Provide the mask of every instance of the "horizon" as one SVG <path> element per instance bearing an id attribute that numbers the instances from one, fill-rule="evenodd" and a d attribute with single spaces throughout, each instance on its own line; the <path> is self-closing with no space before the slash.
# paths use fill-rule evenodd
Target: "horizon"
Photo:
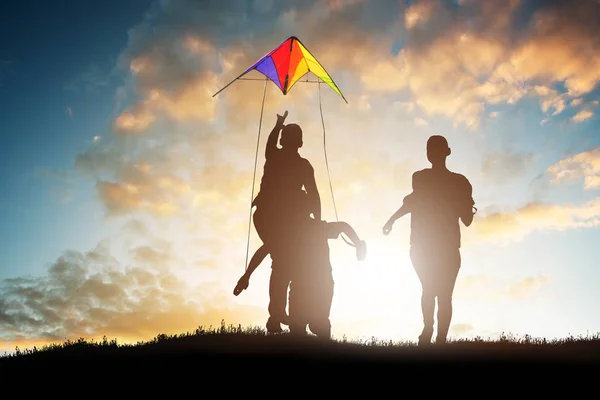
<path id="1" fill-rule="evenodd" d="M 326 151 L 339 221 L 347 221 L 367 244 L 367 259 L 358 262 L 353 249 L 340 240 L 329 240 L 336 289 L 331 312 L 332 332 L 335 338 L 377 337 L 381 340 L 415 341 L 421 329 L 420 285 L 409 258 L 410 215 L 398 220 L 388 237 L 380 230 L 411 189 L 412 172 L 429 167 L 424 146 L 430 135 L 444 135 L 452 150 L 447 167 L 469 178 L 478 211 L 470 228 L 462 227 L 462 266 L 457 279 L 450 339 L 493 338 L 505 333 L 551 339 L 600 333 L 598 247 L 600 236 L 600 120 L 600 0 L 478 2 L 473 0 L 413 1 L 335 0 L 214 2 L 129 0 L 96 4 L 66 1 L 59 4 L 15 3 L 0 18 L 0 93 L 3 163 L 0 223 L 6 233 L 0 243 L 0 352 L 61 342 L 66 338 L 113 338 L 130 343 L 228 321 L 235 324 L 265 326 L 267 315 L 270 257 L 255 270 L 249 288 L 236 297 L 231 292 L 244 271 L 252 179 L 257 193 L 264 162 L 264 145 L 278 114 L 288 110 L 287 122 L 302 126 L 304 144 L 299 153 L 313 164 L 325 220 L 336 218 L 327 172 L 320 104 L 326 128 Z M 297 82 L 285 96 L 273 82 L 267 82 L 263 116 L 260 120 L 264 82 L 237 81 L 213 98 L 216 92 L 292 35 L 298 38 L 327 71 L 348 103 L 329 86 Z M 248 259 L 261 244 L 252 225 Z M 261 128 L 256 176 L 253 171 L 259 124 Z M 245 77 L 264 79 L 256 70 Z"/>

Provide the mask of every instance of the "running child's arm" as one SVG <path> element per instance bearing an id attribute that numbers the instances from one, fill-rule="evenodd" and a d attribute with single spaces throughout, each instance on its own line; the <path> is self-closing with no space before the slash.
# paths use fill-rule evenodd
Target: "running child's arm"
<path id="1" fill-rule="evenodd" d="M 239 295 L 243 290 L 247 289 L 249 285 L 249 281 L 250 277 L 254 271 L 261 263 L 264 259 L 269 253 L 265 245 L 262 245 L 254 254 L 251 259 L 246 271 L 239 280 L 233 292 L 235 296 Z"/>
<path id="2" fill-rule="evenodd" d="M 265 158 L 268 159 L 270 158 L 272 154 L 279 150 L 277 146 L 278 141 L 280 132 L 283 127 L 285 119 L 288 114 L 287 109 L 283 115 L 284 116 L 277 115 L 277 120 L 275 125 L 268 138 L 265 151 Z"/>
<path id="3" fill-rule="evenodd" d="M 328 222 L 328 238 L 332 239 L 337 238 L 340 234 L 344 234 L 351 240 L 354 245 L 356 245 L 361 241 L 359 237 L 355 231 L 348 223 L 343 221 L 337 222 Z"/>
<path id="4" fill-rule="evenodd" d="M 327 224 L 328 234 L 328 238 L 336 238 L 342 233 L 346 235 L 352 242 L 356 250 L 357 259 L 360 261 L 364 260 L 366 256 L 366 242 L 360 239 L 358 235 L 351 225 L 343 221 L 333 222 Z"/>

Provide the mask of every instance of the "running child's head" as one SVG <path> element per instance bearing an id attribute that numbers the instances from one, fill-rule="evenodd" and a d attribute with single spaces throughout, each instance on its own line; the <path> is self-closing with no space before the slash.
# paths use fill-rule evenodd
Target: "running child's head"
<path id="1" fill-rule="evenodd" d="M 303 146 L 303 142 L 302 135 L 302 131 L 299 125 L 295 124 L 288 124 L 283 127 L 281 134 L 280 144 L 282 148 L 286 148 L 292 150 L 296 150 Z"/>

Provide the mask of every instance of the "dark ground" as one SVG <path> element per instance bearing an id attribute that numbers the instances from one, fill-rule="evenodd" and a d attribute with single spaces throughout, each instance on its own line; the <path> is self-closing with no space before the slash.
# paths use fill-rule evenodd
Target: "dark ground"
<path id="1" fill-rule="evenodd" d="M 150 368 L 167 371 L 185 368 L 220 374 L 225 370 L 245 371 L 244 374 L 271 375 L 296 369 L 327 372 L 336 371 L 371 373 L 377 370 L 397 373 L 430 370 L 444 371 L 444 375 L 458 373 L 464 374 L 468 368 L 469 374 L 489 372 L 489 368 L 500 368 L 505 371 L 531 373 L 543 369 L 557 372 L 565 367 L 572 372 L 578 367 L 600 371 L 600 338 L 580 339 L 573 338 L 551 342 L 529 339 L 521 340 L 503 339 L 495 342 L 479 340 L 451 342 L 443 346 L 417 347 L 413 344 L 405 344 L 374 342 L 360 343 L 320 340 L 313 336 L 295 338 L 287 334 L 266 335 L 259 329 L 242 331 L 240 327 L 221 328 L 212 331 L 198 330 L 194 333 L 172 336 L 160 335 L 151 341 L 134 345 L 118 345 L 116 341 L 88 342 L 82 339 L 49 348 L 24 351 L 17 355 L 0 358 L 0 371 L 21 371 L 25 369 L 37 369 L 49 373 L 56 369 L 63 374 L 73 371 L 133 371 Z"/>

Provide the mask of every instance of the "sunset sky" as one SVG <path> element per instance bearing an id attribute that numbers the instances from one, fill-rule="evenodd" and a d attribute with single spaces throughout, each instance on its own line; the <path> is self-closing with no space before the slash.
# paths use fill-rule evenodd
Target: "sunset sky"
<path id="1" fill-rule="evenodd" d="M 0 226 L 0 352 L 81 337 L 142 341 L 163 333 L 179 333 L 220 323 L 264 326 L 267 318 L 269 258 L 255 271 L 248 289 L 236 297 L 231 293 L 244 268 L 254 162 L 264 82 L 238 81 L 214 98 L 214 93 L 287 38 L 296 35 L 333 77 L 349 104 L 325 84 L 320 87 L 331 178 L 339 219 L 349 222 L 368 246 L 367 260 L 358 263 L 353 249 L 340 240 L 330 242 L 336 288 L 331 317 L 334 337 L 416 340 L 421 328 L 420 285 L 409 260 L 409 215 L 396 222 L 389 237 L 380 230 L 410 190 L 412 171 L 428 167 L 424 146 L 429 135 L 444 134 L 453 150 L 447 166 L 470 179 L 478 212 L 470 228 L 463 228 L 462 267 L 456 286 L 451 338 L 494 337 L 504 333 L 551 338 L 600 332 L 600 119 L 600 1 L 457 0 L 453 1 L 346 0 L 150 1 L 144 0 L 35 2 L 26 0 L 7 5 L 0 16 Z M 323 205 L 323 219 L 336 220 L 324 156 L 318 85 L 298 82 L 286 96 L 270 81 L 267 86 L 256 180 L 261 178 L 265 140 L 279 113 L 289 110 L 288 122 L 298 123 L 304 131 L 304 146 L 299 152 L 313 164 Z M 252 227 L 249 256 L 261 245 Z M 262 78 L 255 70 L 246 77 Z"/>

